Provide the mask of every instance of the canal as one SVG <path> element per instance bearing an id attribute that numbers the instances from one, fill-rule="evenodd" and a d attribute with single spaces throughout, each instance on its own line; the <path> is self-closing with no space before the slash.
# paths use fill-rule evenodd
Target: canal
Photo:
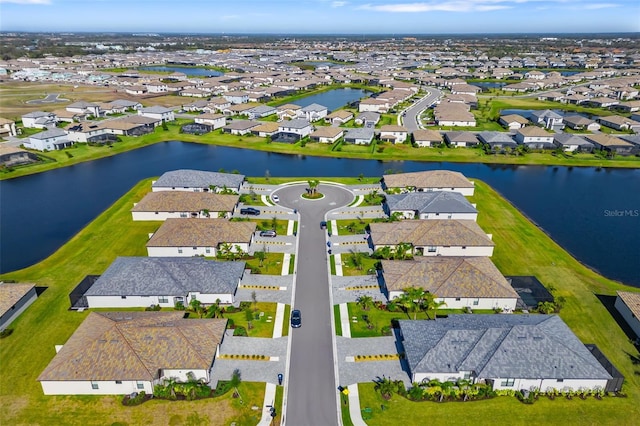
<path id="1" fill-rule="evenodd" d="M 380 176 L 389 170 L 407 172 L 423 170 L 446 169 L 458 171 L 469 177 L 483 180 L 502 194 L 582 262 L 598 270 L 607 277 L 640 287 L 640 216 L 640 170 L 542 166 L 521 166 L 408 161 L 386 162 L 371 160 L 328 158 L 281 154 L 173 141 L 161 143 L 110 157 L 20 178 L 0 181 L 0 272 L 6 272 L 26 267 L 38 262 L 51 254 L 143 178 L 162 175 L 165 171 L 183 168 L 217 171 L 221 169 L 228 171 L 237 170 L 248 176 L 265 176 L 302 177 L 357 176 Z M 483 206 L 478 206 L 481 215 Z"/>

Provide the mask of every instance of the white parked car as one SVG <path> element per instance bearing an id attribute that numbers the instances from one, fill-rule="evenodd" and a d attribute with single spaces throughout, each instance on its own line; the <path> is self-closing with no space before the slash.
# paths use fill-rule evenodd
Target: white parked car
<path id="1" fill-rule="evenodd" d="M 279 198 L 278 195 L 272 195 L 271 197 L 274 202 L 277 203 L 279 202 Z"/>

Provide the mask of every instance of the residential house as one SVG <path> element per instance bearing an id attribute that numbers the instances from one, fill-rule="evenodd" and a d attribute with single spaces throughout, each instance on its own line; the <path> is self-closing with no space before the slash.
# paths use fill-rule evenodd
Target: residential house
<path id="1" fill-rule="evenodd" d="M 251 134 L 262 137 L 272 137 L 278 133 L 279 127 L 279 123 L 275 122 L 259 122 L 259 125 L 251 128 Z"/>
<path id="2" fill-rule="evenodd" d="M 196 88 L 189 88 L 179 91 L 179 96 L 189 97 L 202 98 L 206 98 L 210 96 L 210 93 L 206 91 Z"/>
<path id="3" fill-rule="evenodd" d="M 231 92 L 227 92 L 222 95 L 226 100 L 233 104 L 238 104 L 247 103 L 249 100 L 249 96 L 246 92 L 238 91 L 229 91 Z"/>
<path id="4" fill-rule="evenodd" d="M 507 133 L 503 132 L 491 131 L 483 131 L 478 133 L 477 138 L 484 144 L 488 146 L 493 150 L 503 150 L 506 148 L 514 149 L 517 147 L 517 143 L 515 141 L 512 136 Z"/>
<path id="5" fill-rule="evenodd" d="M 312 122 L 323 119 L 328 115 L 328 109 L 324 106 L 314 103 L 300 109 L 298 112 L 298 117 L 303 118 L 310 122 Z"/>
<path id="6" fill-rule="evenodd" d="M 84 113 L 75 112 L 64 109 L 54 110 L 53 113 L 56 117 L 58 122 L 66 122 L 70 123 L 82 121 L 88 118 L 88 114 Z"/>
<path id="7" fill-rule="evenodd" d="M 634 145 L 617 137 L 610 135 L 600 133 L 598 134 L 588 134 L 583 136 L 590 142 L 593 143 L 596 149 L 601 149 L 621 155 L 632 155 L 636 149 Z"/>
<path id="8" fill-rule="evenodd" d="M 323 126 L 319 127 L 309 135 L 311 140 L 315 142 L 326 143 L 334 143 L 338 140 L 344 136 L 344 129 L 339 127 L 329 126 Z"/>
<path id="9" fill-rule="evenodd" d="M 164 93 L 168 92 L 169 88 L 168 84 L 159 81 L 157 82 L 151 82 L 146 84 L 146 88 L 149 93 Z"/>
<path id="10" fill-rule="evenodd" d="M 148 116 L 138 115 L 130 115 L 121 118 L 121 120 L 136 124 L 141 124 L 146 126 L 155 128 L 160 126 L 163 124 L 163 120 L 159 118 L 153 118 Z"/>
<path id="11" fill-rule="evenodd" d="M 131 116 L 118 119 L 110 120 L 99 123 L 106 130 L 115 135 L 135 136 L 139 136 L 150 133 L 154 131 L 154 123 L 138 123 L 131 120 L 133 118 L 146 118 L 139 116 Z"/>
<path id="12" fill-rule="evenodd" d="M 236 193 L 239 193 L 246 176 L 239 174 L 182 169 L 166 172 L 156 181 L 152 181 L 152 191 L 175 191 L 206 192 L 211 191 L 215 192 L 228 191 L 230 190 Z"/>
<path id="13" fill-rule="evenodd" d="M 394 125 L 383 125 L 380 129 L 380 141 L 390 142 L 395 144 L 399 144 L 404 143 L 409 135 L 408 130 L 404 126 Z"/>
<path id="14" fill-rule="evenodd" d="M 509 130 L 516 130 L 526 126 L 529 122 L 529 120 L 517 114 L 511 114 L 509 115 L 501 116 L 498 122 Z"/>
<path id="15" fill-rule="evenodd" d="M 292 104 L 286 104 L 280 106 L 276 108 L 276 112 L 279 121 L 288 119 L 288 120 L 297 118 L 299 115 L 299 111 L 303 108 L 298 105 Z"/>
<path id="16" fill-rule="evenodd" d="M 449 146 L 454 147 L 470 147 L 477 146 L 479 143 L 478 139 L 475 133 L 467 131 L 451 131 L 449 132 L 445 132 L 445 140 Z"/>
<path id="17" fill-rule="evenodd" d="M 137 85 L 133 85 L 135 86 L 127 86 L 125 89 L 125 93 L 132 95 L 142 95 L 146 94 L 148 90 L 148 86 Z"/>
<path id="18" fill-rule="evenodd" d="M 243 252 L 247 253 L 253 240 L 253 235 L 258 225 L 254 222 L 232 222 L 226 219 L 212 218 L 191 218 L 187 220 L 172 218 L 167 218 L 149 240 L 146 245 L 149 256 L 166 257 L 186 257 L 197 256 L 216 257 L 219 253 L 226 254 L 227 251 L 237 253 Z"/>
<path id="19" fill-rule="evenodd" d="M 291 120 L 286 120 L 279 122 L 278 132 L 290 135 L 295 135 L 299 139 L 303 138 L 307 136 L 313 131 L 313 127 L 307 119 L 295 119 Z"/>
<path id="20" fill-rule="evenodd" d="M 325 117 L 325 122 L 334 126 L 339 126 L 344 124 L 354 119 L 354 116 L 352 112 L 347 110 L 339 110 L 333 112 Z"/>
<path id="21" fill-rule="evenodd" d="M 373 140 L 374 136 L 374 129 L 371 127 L 366 127 L 362 128 L 350 128 L 346 130 L 344 137 L 344 142 L 349 143 L 361 145 L 370 145 Z"/>
<path id="22" fill-rule="evenodd" d="M 633 331 L 640 342 L 640 293 L 636 292 L 618 291 L 614 306 Z"/>
<path id="23" fill-rule="evenodd" d="M 408 288 L 420 288 L 436 296 L 436 302 L 444 302 L 447 309 L 461 309 L 465 308 L 491 310 L 498 309 L 508 312 L 515 311 L 518 295 L 507 280 L 499 271 L 490 259 L 486 257 L 417 257 L 412 260 L 382 260 L 383 291 L 387 294 L 388 299 L 392 300 L 402 295 L 404 290 Z"/>
<path id="24" fill-rule="evenodd" d="M 442 191 L 436 191 L 432 192 L 410 192 L 399 194 L 394 194 L 386 195 L 383 205 L 383 209 L 388 216 L 399 214 L 406 219 L 455 219 L 476 220 L 478 212 L 472 204 L 460 192 Z"/>
<path id="25" fill-rule="evenodd" d="M 434 130 L 424 129 L 418 129 L 413 132 L 413 143 L 420 147 L 429 147 L 441 144 L 443 140 L 440 132 Z"/>
<path id="26" fill-rule="evenodd" d="M 474 220 L 408 220 L 386 223 L 370 223 L 370 237 L 372 248 L 376 250 L 389 246 L 393 251 L 402 243 L 411 244 L 411 252 L 417 256 L 491 256 L 495 245 L 490 236 L 483 231 Z"/>
<path id="27" fill-rule="evenodd" d="M 553 143 L 554 138 L 554 134 L 549 133 L 539 127 L 531 126 L 517 130 L 515 137 L 516 142 L 532 149 L 554 149 L 555 147 Z"/>
<path id="28" fill-rule="evenodd" d="M 580 115 L 570 115 L 564 117 L 563 121 L 566 126 L 574 130 L 585 130 L 593 132 L 600 130 L 600 124 L 592 120 Z"/>
<path id="29" fill-rule="evenodd" d="M 23 312 L 37 299 L 36 284 L 28 283 L 6 283 L 0 282 L 0 331 L 5 329 Z"/>
<path id="30" fill-rule="evenodd" d="M 51 127 L 55 127 L 58 121 L 56 115 L 50 112 L 35 111 L 22 115 L 21 119 L 23 127 L 28 128 L 37 128 L 42 129 Z"/>
<path id="31" fill-rule="evenodd" d="M 609 390 L 609 383 L 613 378 L 590 351 L 557 315 L 467 315 L 457 314 L 442 318 L 418 321 L 400 320 L 399 325 L 403 349 L 409 366 L 411 381 L 417 383 L 437 379 L 443 382 L 466 378 L 474 383 L 481 382 L 489 384 L 493 390 L 507 389 L 529 391 L 535 388 L 541 392 L 585 389 L 596 390 Z"/>
<path id="32" fill-rule="evenodd" d="M 147 193 L 144 198 L 131 209 L 133 221 L 165 220 L 169 218 L 209 218 L 228 217 L 234 212 L 239 199 L 239 195 L 224 195 L 215 193 L 207 192 L 165 191 Z"/>
<path id="33" fill-rule="evenodd" d="M 15 123 L 13 120 L 10 120 L 0 117 L 0 137 L 17 136 L 17 131 Z"/>
<path id="34" fill-rule="evenodd" d="M 127 100 L 123 99 L 119 99 L 111 102 L 112 105 L 125 108 L 125 112 L 127 110 L 131 110 L 136 111 L 142 108 L 143 106 L 140 102 Z"/>
<path id="35" fill-rule="evenodd" d="M 545 128 L 550 129 L 555 128 L 562 127 L 563 123 L 563 116 L 553 111 L 549 110 L 541 110 L 537 111 L 533 111 L 531 114 L 531 120 L 536 124 L 540 125 Z"/>
<path id="36" fill-rule="evenodd" d="M 276 108 L 266 105 L 260 105 L 252 108 L 246 111 L 246 113 L 249 119 L 256 119 L 266 117 L 271 115 L 276 114 Z"/>
<path id="37" fill-rule="evenodd" d="M 209 100 L 207 106 L 202 110 L 209 113 L 220 112 L 231 106 L 231 103 L 223 97 L 217 97 Z"/>
<path id="38" fill-rule="evenodd" d="M 151 106 L 153 107 L 142 108 L 138 111 L 138 115 L 151 118 L 165 122 L 174 121 L 175 119 L 174 113 L 171 108 L 167 108 L 160 106 Z"/>
<path id="39" fill-rule="evenodd" d="M 73 145 L 73 141 L 69 137 L 65 130 L 57 128 L 52 128 L 54 129 L 44 131 L 33 135 L 29 137 L 28 141 L 23 144 L 25 148 L 38 150 L 39 151 L 49 151 L 62 149 Z"/>
<path id="40" fill-rule="evenodd" d="M 155 385 L 170 379 L 185 382 L 192 378 L 209 382 L 211 369 L 226 330 L 227 319 L 203 319 L 199 320 L 185 319 L 183 312 L 128 312 L 91 312 L 65 344 L 57 350 L 56 355 L 38 378 L 45 395 L 123 395 L 142 392 L 152 394 Z"/>
<path id="41" fill-rule="evenodd" d="M 222 261 L 210 260 L 199 257 L 117 257 L 102 275 L 87 289 L 77 305 L 82 305 L 89 308 L 115 308 L 148 307 L 152 305 L 171 308 L 180 302 L 187 306 L 194 297 L 203 304 L 214 304 L 218 299 L 225 304 L 234 303 L 237 288 L 243 276 L 246 266 L 244 261 Z"/>
<path id="42" fill-rule="evenodd" d="M 100 117 L 101 113 L 99 105 L 93 103 L 82 101 L 78 101 L 66 106 L 66 110 L 73 113 L 85 115 L 92 116 L 96 118 Z"/>
<path id="43" fill-rule="evenodd" d="M 462 103 L 447 102 L 445 103 L 439 103 L 434 110 L 434 115 L 436 122 L 439 126 L 457 126 L 476 127 L 476 121 L 468 106 Z"/>
<path id="44" fill-rule="evenodd" d="M 555 133 L 554 136 L 554 143 L 557 147 L 561 147 L 564 151 L 569 152 L 593 152 L 594 145 L 582 137 L 577 135 L 566 133 Z"/>
<path id="45" fill-rule="evenodd" d="M 373 112 L 381 114 L 389 111 L 390 107 L 389 102 L 385 100 L 374 98 L 368 98 L 360 101 L 358 105 L 358 112 Z"/>
<path id="46" fill-rule="evenodd" d="M 223 132 L 241 136 L 246 135 L 251 133 L 252 129 L 261 124 L 260 122 L 252 120 L 233 120 L 222 128 Z"/>
<path id="47" fill-rule="evenodd" d="M 640 122 L 621 116 L 613 115 L 612 116 L 600 117 L 597 120 L 600 124 L 620 131 L 631 130 L 637 133 L 640 132 Z"/>
<path id="48" fill-rule="evenodd" d="M 452 191 L 459 192 L 466 196 L 472 196 L 474 192 L 474 183 L 470 181 L 461 173 L 447 170 L 436 170 L 430 171 L 390 174 L 384 175 L 381 182 L 383 189 L 388 192 L 395 191 L 411 192 L 414 191 L 422 192 L 439 191 Z"/>
<path id="49" fill-rule="evenodd" d="M 204 112 L 206 107 L 209 105 L 209 101 L 205 100 L 200 100 L 184 105 L 182 107 L 183 110 L 191 112 Z"/>
<path id="50" fill-rule="evenodd" d="M 20 148 L 11 146 L 7 144 L 0 144 L 0 165 L 10 167 L 18 165 L 27 164 L 35 162 L 39 160 L 37 155 L 33 153 Z"/>
<path id="51" fill-rule="evenodd" d="M 621 102 L 619 100 L 607 97 L 593 97 L 588 100 L 584 103 L 597 108 L 607 108 L 615 106 Z"/>
<path id="52" fill-rule="evenodd" d="M 198 124 L 205 124 L 211 126 L 213 130 L 221 128 L 226 125 L 226 118 L 223 114 L 207 113 L 197 115 L 194 120 Z"/>
<path id="53" fill-rule="evenodd" d="M 374 127 L 379 122 L 380 118 L 380 114 L 376 112 L 366 111 L 368 112 L 363 112 L 359 114 L 355 119 L 355 125 L 361 125 L 365 127 Z"/>
<path id="54" fill-rule="evenodd" d="M 79 123 L 72 123 L 65 127 L 69 139 L 75 142 L 88 143 L 100 143 L 115 142 L 117 138 L 110 130 L 102 126 L 102 123 L 96 122 L 81 122 Z"/>

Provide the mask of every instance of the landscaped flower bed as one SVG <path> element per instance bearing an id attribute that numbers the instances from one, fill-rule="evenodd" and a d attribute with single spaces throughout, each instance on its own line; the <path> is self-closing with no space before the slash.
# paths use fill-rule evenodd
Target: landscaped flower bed
<path id="1" fill-rule="evenodd" d="M 401 359 L 399 354 L 377 354 L 375 355 L 356 355 L 355 358 L 355 362 L 376 361 L 385 361 Z"/>

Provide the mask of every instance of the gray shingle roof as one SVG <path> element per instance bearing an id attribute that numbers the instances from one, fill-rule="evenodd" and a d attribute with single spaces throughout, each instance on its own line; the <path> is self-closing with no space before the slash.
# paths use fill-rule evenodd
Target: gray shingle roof
<path id="1" fill-rule="evenodd" d="M 224 262 L 208 260 L 198 257 L 182 258 L 160 257 L 118 257 L 84 295 L 89 296 L 184 296 L 189 292 L 198 292 L 208 294 L 234 294 L 245 269 L 245 262 Z"/>
<path id="2" fill-rule="evenodd" d="M 144 113 L 148 113 L 163 114 L 168 113 L 172 111 L 172 110 L 173 109 L 160 106 L 150 106 L 152 107 L 148 107 L 140 109 L 140 112 Z"/>
<path id="3" fill-rule="evenodd" d="M 556 315 L 450 315 L 434 321 L 399 321 L 404 339 L 404 347 L 412 373 L 457 373 L 461 371 L 472 371 L 480 378 L 612 379 L 611 377 L 563 321 Z"/>
<path id="4" fill-rule="evenodd" d="M 477 213 L 477 211 L 463 195 L 457 192 L 443 191 L 436 191 L 432 192 L 415 192 L 391 195 L 386 195 L 386 202 L 390 211 L 407 210 L 417 211 L 420 213 Z"/>
<path id="5" fill-rule="evenodd" d="M 279 128 L 290 128 L 301 129 L 310 126 L 310 122 L 305 119 L 292 119 L 294 120 L 289 120 L 280 122 Z"/>
<path id="6" fill-rule="evenodd" d="M 240 174 L 233 174 L 214 172 L 183 169 L 166 172 L 151 186 L 156 187 L 179 187 L 208 188 L 211 184 L 220 187 L 225 186 L 229 188 L 236 188 L 240 186 L 244 180 L 245 176 Z"/>
<path id="7" fill-rule="evenodd" d="M 346 130 L 345 139 L 372 139 L 374 135 L 374 129 L 370 128 L 350 128 Z"/>
<path id="8" fill-rule="evenodd" d="M 57 128 L 52 128 L 54 129 L 47 130 L 30 136 L 30 138 L 35 139 L 42 140 L 50 138 L 65 136 L 67 136 L 67 132 L 65 130 Z"/>
<path id="9" fill-rule="evenodd" d="M 325 110 L 327 110 L 327 107 L 321 105 L 316 103 L 314 103 L 302 108 L 302 111 L 306 112 L 310 112 L 312 111 L 317 112 Z"/>
<path id="10" fill-rule="evenodd" d="M 506 143 L 515 144 L 515 142 L 511 136 L 507 133 L 503 132 L 491 131 L 483 131 L 478 133 L 478 137 L 482 142 L 490 144 L 493 143 Z"/>

